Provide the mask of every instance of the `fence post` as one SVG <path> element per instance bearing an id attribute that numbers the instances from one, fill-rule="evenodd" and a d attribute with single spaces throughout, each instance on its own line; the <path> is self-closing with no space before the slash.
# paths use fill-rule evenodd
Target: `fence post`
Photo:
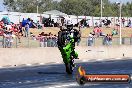
<path id="1" fill-rule="evenodd" d="M 86 36 L 86 46 L 88 46 L 88 38 Z M 84 39 L 85 41 L 85 38 Z"/>
<path id="2" fill-rule="evenodd" d="M 102 39 L 102 45 L 105 45 L 105 41 L 103 36 Z"/>
<path id="3" fill-rule="evenodd" d="M 3 35 L 3 48 L 5 48 L 5 37 Z"/>
<path id="4" fill-rule="evenodd" d="M 28 48 L 30 48 L 30 40 L 29 42 L 30 34 L 30 28 L 28 31 L 27 38 L 28 42 L 27 40 L 28 44 Z"/>
<path id="5" fill-rule="evenodd" d="M 17 47 L 17 36 L 16 38 L 16 49 Z"/>
<path id="6" fill-rule="evenodd" d="M 29 47 L 29 34 L 28 36 L 28 49 Z"/>
<path id="7" fill-rule="evenodd" d="M 94 17 L 92 15 L 92 26 L 94 30 Z"/>
<path id="8" fill-rule="evenodd" d="M 93 39 L 93 45 L 96 46 L 96 43 L 95 45 L 96 42 L 95 43 L 96 40 L 95 36 Z"/>
<path id="9" fill-rule="evenodd" d="M 125 38 L 122 38 L 122 44 L 125 44 Z"/>
<path id="10" fill-rule="evenodd" d="M 132 45 L 132 37 L 130 37 L 130 45 Z"/>

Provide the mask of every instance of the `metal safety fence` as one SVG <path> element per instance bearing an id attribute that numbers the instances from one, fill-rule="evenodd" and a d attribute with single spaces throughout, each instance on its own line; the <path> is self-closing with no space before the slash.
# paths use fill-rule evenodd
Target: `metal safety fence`
<path id="1" fill-rule="evenodd" d="M 80 46 L 95 46 L 108 45 L 120 45 L 120 38 L 118 37 L 113 37 L 111 41 L 107 40 L 106 41 L 104 37 L 97 37 L 92 39 L 94 40 L 89 41 L 89 39 L 87 38 L 83 38 L 85 37 L 81 38 Z M 123 37 L 122 40 L 122 45 L 132 45 L 132 38 L 128 37 Z M 92 44 L 89 44 L 90 43 Z"/>
<path id="2" fill-rule="evenodd" d="M 44 38 L 43 36 L 43 38 L 29 37 L 21 37 L 20 39 L 16 37 L 15 37 L 11 40 L 8 39 L 2 36 L 0 36 L 0 48 L 31 48 L 46 47 L 57 47 L 57 38 L 51 38 L 53 37 L 48 38 Z M 79 43 L 75 45 L 82 46 L 99 46 L 106 45 L 104 46 L 108 45 L 106 46 L 113 45 L 120 45 L 120 41 L 119 37 L 113 37 L 111 41 L 107 41 L 103 38 L 105 37 L 97 37 L 92 39 L 94 40 L 90 41 L 89 41 L 87 37 L 82 37 L 80 42 L 77 42 Z M 128 37 L 123 37 L 122 40 L 122 45 L 132 45 L 132 38 Z"/>

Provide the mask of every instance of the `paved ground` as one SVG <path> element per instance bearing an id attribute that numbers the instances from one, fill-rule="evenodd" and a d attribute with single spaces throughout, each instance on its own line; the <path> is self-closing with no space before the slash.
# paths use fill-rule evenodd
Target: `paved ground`
<path id="1" fill-rule="evenodd" d="M 12 68 L 0 69 L 0 88 L 107 88 L 132 88 L 132 83 L 128 84 L 87 84 L 83 86 L 80 86 L 77 84 L 75 79 L 76 69 L 75 70 L 73 74 L 74 75 L 67 75 L 65 72 L 65 68 L 63 64 L 54 64 L 50 65 L 37 66 L 29 67 L 22 67 Z M 94 74 L 102 73 L 111 74 L 109 73 L 116 74 L 131 74 L 132 76 L 132 61 L 131 59 L 128 59 L 124 60 L 103 61 L 89 62 L 83 62 L 77 63 L 77 67 L 81 65 L 82 66 L 84 67 L 87 73 L 96 73 Z"/>

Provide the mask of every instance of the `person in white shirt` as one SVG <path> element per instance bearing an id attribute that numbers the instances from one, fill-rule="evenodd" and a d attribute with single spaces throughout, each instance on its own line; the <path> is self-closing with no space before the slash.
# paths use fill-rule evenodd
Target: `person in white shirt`
<path id="1" fill-rule="evenodd" d="M 72 30 L 73 29 L 73 25 L 72 20 L 70 17 L 70 16 L 66 17 L 65 18 L 66 26 L 68 30 Z"/>
<path id="2" fill-rule="evenodd" d="M 87 42 L 88 46 L 92 46 L 93 44 L 93 39 L 94 37 L 92 33 L 90 32 L 89 36 L 88 37 L 88 44 Z"/>
<path id="3" fill-rule="evenodd" d="M 70 16 L 66 19 L 67 21 L 67 25 L 71 25 L 72 23 L 72 18 L 71 20 Z"/>
<path id="4" fill-rule="evenodd" d="M 12 27 L 11 24 L 9 24 L 5 26 L 8 32 Z"/>

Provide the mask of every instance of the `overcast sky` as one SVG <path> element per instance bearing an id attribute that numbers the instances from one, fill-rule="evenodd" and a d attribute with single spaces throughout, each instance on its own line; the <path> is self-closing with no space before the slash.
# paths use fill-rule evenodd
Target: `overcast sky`
<path id="1" fill-rule="evenodd" d="M 132 0 L 109 0 L 112 2 L 120 2 L 120 1 L 124 3 L 129 2 L 131 2 Z"/>
<path id="2" fill-rule="evenodd" d="M 127 1 L 131 2 L 132 0 L 109 0 L 112 2 L 120 2 L 120 1 L 124 3 L 129 2 Z M 4 11 L 5 9 L 3 4 L 3 0 L 0 0 L 0 11 Z M 57 0 L 55 1 L 59 1 L 61 0 Z"/>

